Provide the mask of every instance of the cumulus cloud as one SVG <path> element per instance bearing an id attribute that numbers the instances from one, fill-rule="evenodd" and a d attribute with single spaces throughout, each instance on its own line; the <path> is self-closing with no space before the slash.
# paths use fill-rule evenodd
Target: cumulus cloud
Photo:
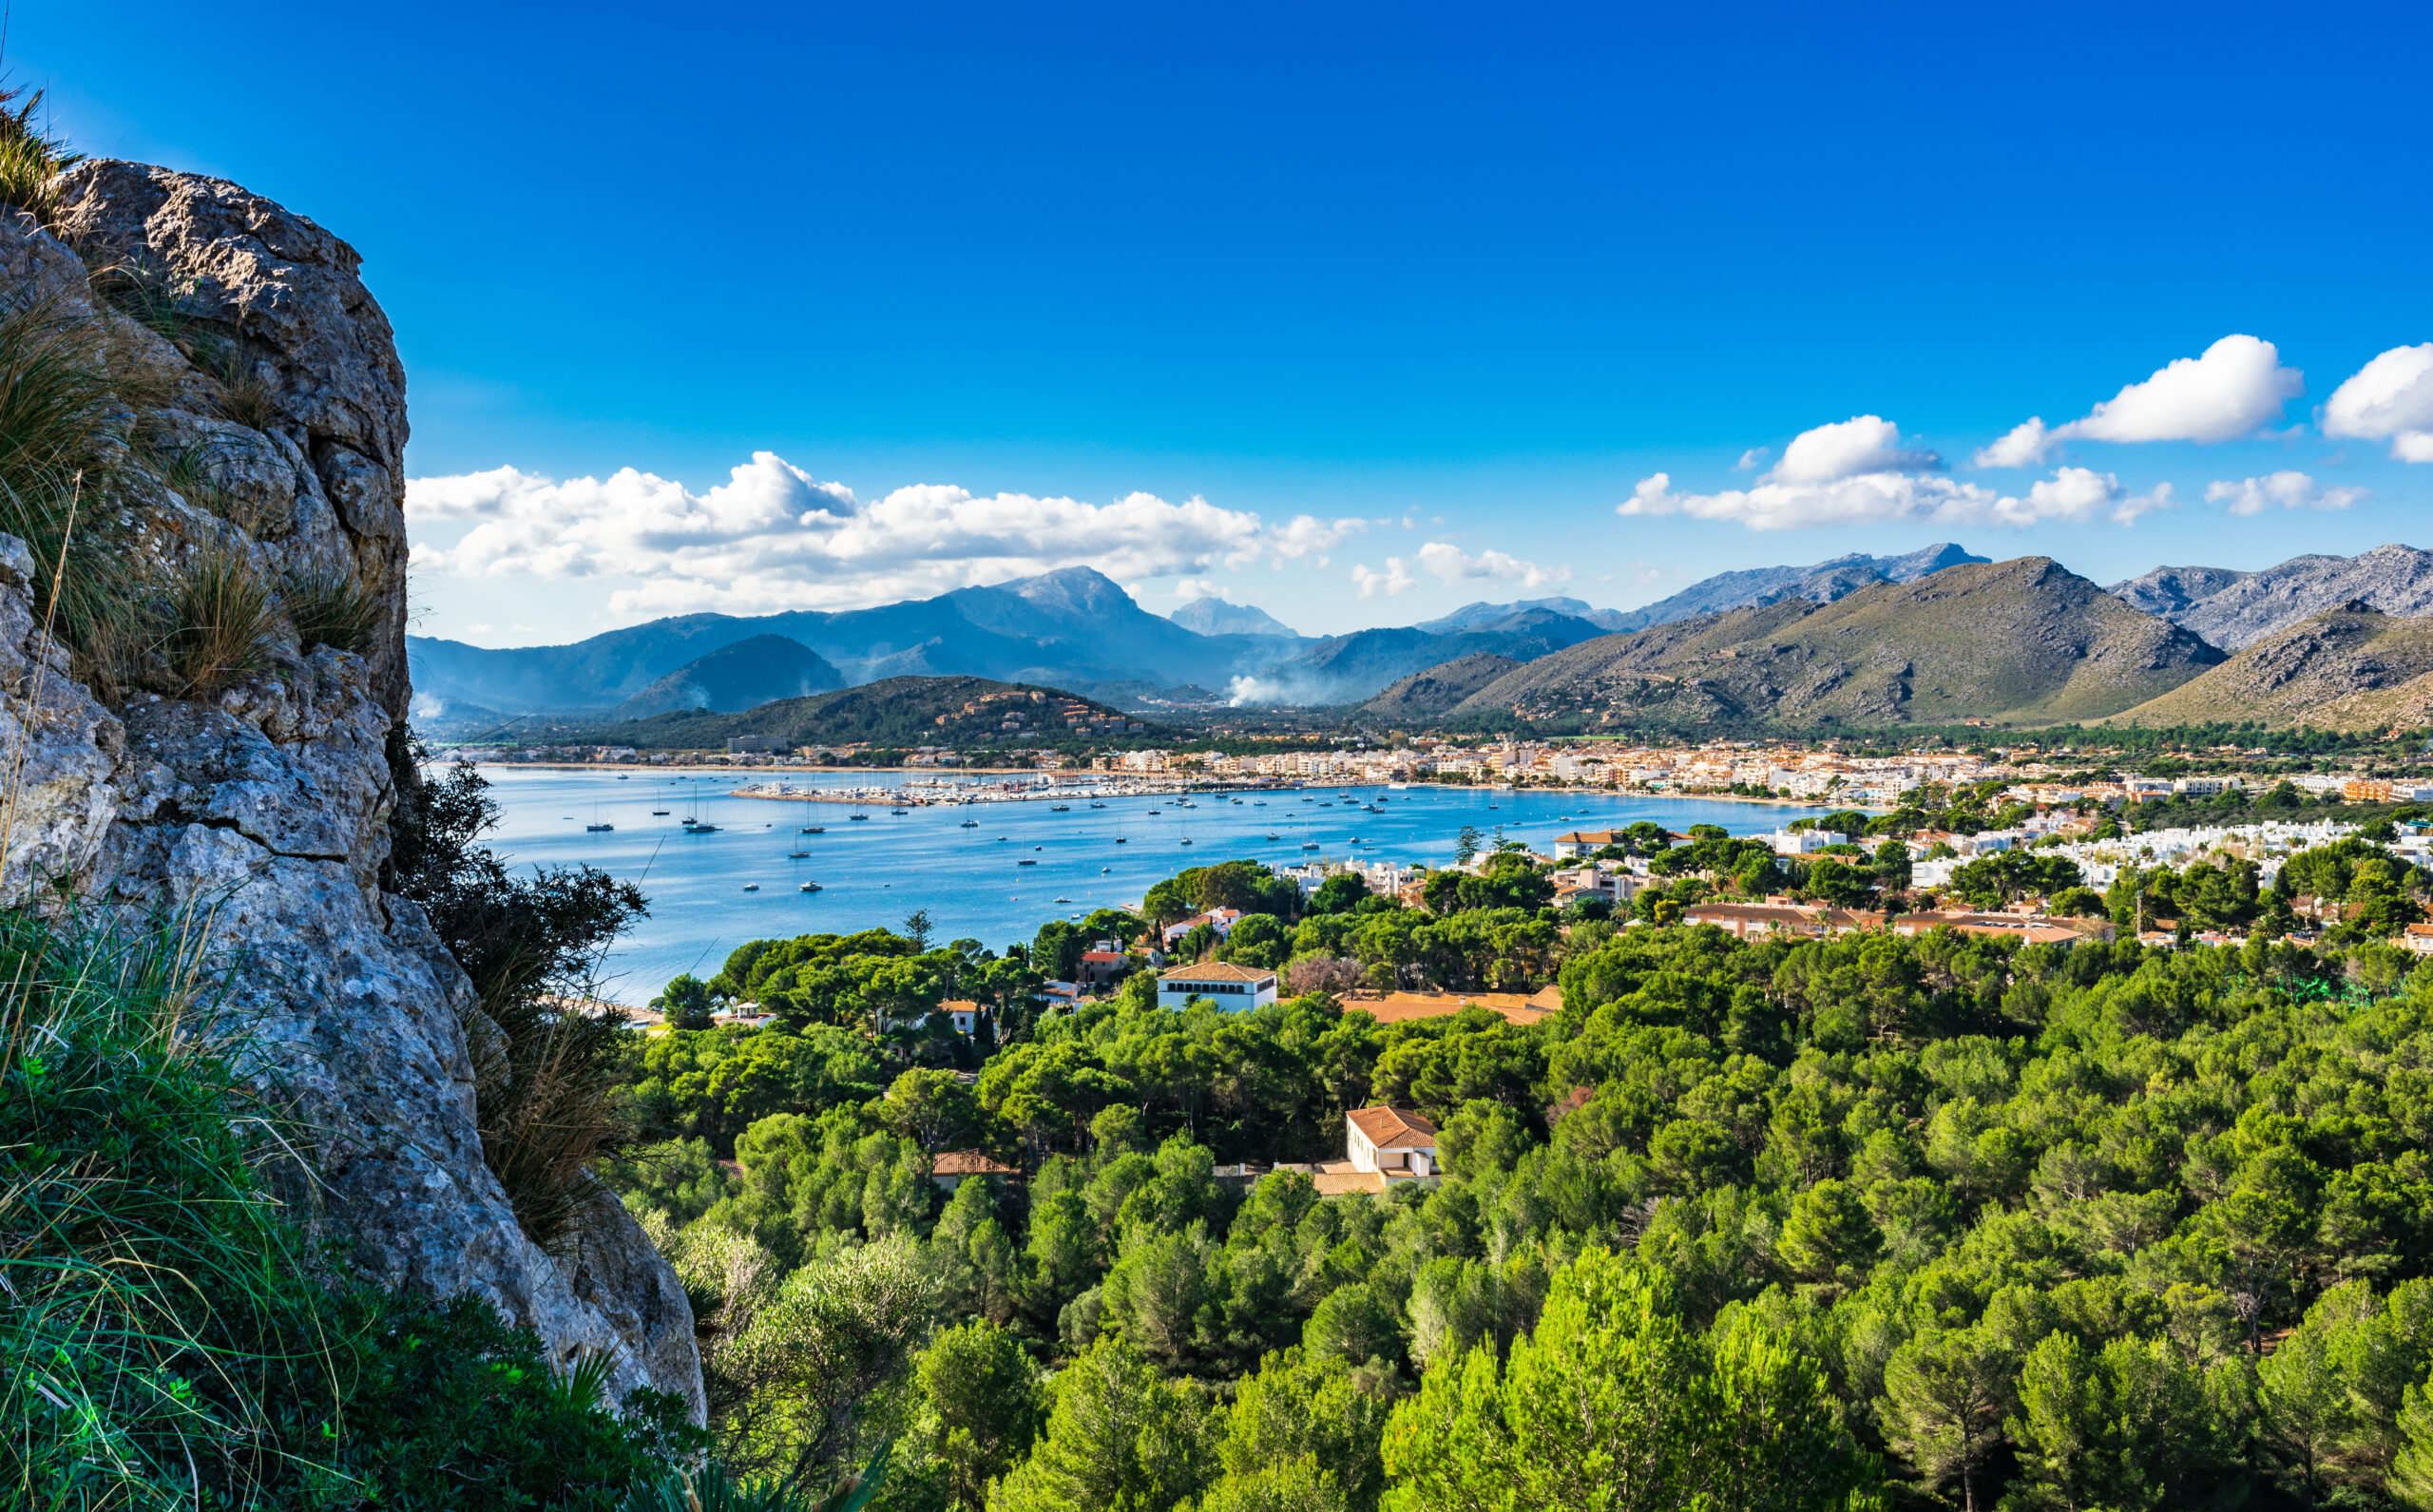
<path id="1" fill-rule="evenodd" d="M 2053 521 L 2084 522 L 2105 514 L 2121 524 L 2171 504 L 2168 484 L 2142 495 L 2134 494 L 2112 474 L 2063 467 L 2019 497 L 1940 475 L 1875 472 L 1814 483 L 1760 482 L 1755 488 L 1705 494 L 1673 492 L 1669 475 L 1659 472 L 1641 482 L 1617 511 L 1625 516 L 1688 515 L 1697 518 L 1737 522 L 1756 530 L 1915 521 L 1952 526 L 2022 528 Z"/>
<path id="2" fill-rule="evenodd" d="M 2284 469 L 2261 478 L 2252 477 L 2235 482 L 2218 480 L 2208 485 L 2205 494 L 2207 503 L 2226 505 L 2227 512 L 2234 516 L 2253 516 L 2275 507 L 2285 509 L 2343 510 L 2368 495 L 2369 490 L 2352 487 L 2320 488 L 2308 473 Z"/>
<path id="3" fill-rule="evenodd" d="M 1362 564 L 1353 565 L 1350 575 L 1356 588 L 1356 596 L 1364 600 L 1382 594 L 1391 597 L 1416 585 L 1416 579 L 1408 571 L 1408 565 L 1403 557 L 1389 556 L 1382 572 Z"/>
<path id="4" fill-rule="evenodd" d="M 1764 466 L 1772 454 L 1770 448 L 1760 447 L 1747 450 L 1734 466 L 1734 471 L 1753 471 Z"/>
<path id="5" fill-rule="evenodd" d="M 2302 372 L 2281 366 L 2273 344 L 2243 334 L 2219 338 L 2198 357 L 2175 359 L 2142 382 L 2126 385 L 2113 399 L 2098 403 L 2087 416 L 2056 429 L 2052 436 L 2118 442 L 2179 441 L 2212 443 L 2249 437 L 2277 420 L 2289 401 L 2305 392 Z"/>
<path id="6" fill-rule="evenodd" d="M 2433 462 L 2433 342 L 2415 346 L 2395 348 L 2379 354 L 2337 389 L 2325 406 L 2321 426 L 2328 436 L 2389 441 L 2392 457 L 2413 463 Z"/>
<path id="7" fill-rule="evenodd" d="M 1970 466 L 1980 469 L 2000 468 L 2024 468 L 2041 465 L 2056 445 L 2040 417 L 2031 417 L 1994 443 L 1974 452 Z"/>
<path id="8" fill-rule="evenodd" d="M 915 485 L 864 503 L 841 483 L 823 482 L 770 452 L 757 452 L 721 484 L 697 495 L 680 483 L 627 469 L 607 477 L 555 480 L 508 469 L 409 482 L 406 515 L 413 525 L 469 526 L 452 546 L 416 545 L 416 565 L 478 577 L 631 577 L 641 584 L 611 595 L 616 614 L 853 606 L 916 597 L 1075 565 L 1088 565 L 1122 582 L 1307 555 L 1351 534 L 1359 522 L 1321 522 L 1304 515 L 1272 530 L 1255 513 L 1222 508 L 1196 496 L 1177 504 L 1140 492 L 1103 505 L 1007 493 L 981 497 L 948 485 Z"/>
<path id="9" fill-rule="evenodd" d="M 1572 574 L 1567 566 L 1548 568 L 1491 548 L 1472 557 L 1446 542 L 1429 542 L 1422 546 L 1418 554 L 1421 565 L 1446 584 L 1484 579 L 1514 582 L 1524 587 L 1536 587 L 1548 583 L 1567 581 Z"/>
<path id="10" fill-rule="evenodd" d="M 1221 590 L 1213 581 L 1203 578 L 1184 578 L 1175 585 L 1174 595 L 1177 599 L 1188 602 L 1209 597 L 1221 597 Z"/>
<path id="11" fill-rule="evenodd" d="M 1341 518 L 1327 522 L 1304 513 L 1270 531 L 1264 543 L 1264 548 L 1275 564 L 1334 550 L 1352 536 L 1366 531 L 1369 522 L 1358 518 Z"/>
<path id="12" fill-rule="evenodd" d="M 1941 460 L 1933 451 L 1905 447 L 1894 423 L 1868 413 L 1800 432 L 1785 449 L 1781 461 L 1762 481 L 1779 484 L 1822 484 L 1867 474 L 1931 469 L 1941 467 Z"/>

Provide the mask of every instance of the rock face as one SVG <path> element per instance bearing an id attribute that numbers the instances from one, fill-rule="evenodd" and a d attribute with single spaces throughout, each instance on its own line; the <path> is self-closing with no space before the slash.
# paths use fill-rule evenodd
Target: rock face
<path id="1" fill-rule="evenodd" d="M 2334 612 L 2352 600 L 2386 614 L 2404 617 L 2433 616 L 2433 552 L 2391 543 L 2351 558 L 2308 554 L 2254 573 L 2205 567 L 2160 567 L 2107 590 L 2147 612 L 2159 614 L 2228 650 L 2239 650 L 2318 615 Z"/>
<path id="2" fill-rule="evenodd" d="M 403 640 L 407 548 L 403 526 L 404 378 L 386 319 L 359 278 L 354 249 L 310 221 L 225 182 L 106 160 L 64 174 L 60 238 L 17 215 L 0 221 L 0 309 L 43 304 L 67 320 L 90 322 L 107 354 L 133 454 L 119 492 L 131 552 L 163 565 L 206 549 L 242 554 L 265 582 L 335 573 L 377 603 L 378 627 L 362 656 L 301 641 L 282 623 L 267 671 L 206 699 L 134 693 L 115 711 L 73 679 L 67 657 L 47 638 L 32 592 L 35 565 L 22 542 L 0 536 L 0 743 L 13 756 L 0 863 L 0 903 L 59 884 L 134 914 L 181 911 L 227 968 L 204 997 L 213 1031 L 301 1132 L 313 1174 L 286 1173 L 302 1216 L 348 1246 L 349 1263 L 381 1283 L 441 1294 L 476 1293 L 540 1333 L 553 1359 L 607 1354 L 616 1394 L 646 1384 L 703 1406 L 690 1309 L 673 1275 L 632 1220 L 613 1205 L 557 1254 L 531 1243 L 481 1155 L 468 1033 L 488 1032 L 468 981 L 414 905 L 380 890 L 394 789 L 388 741 L 410 701 Z M 186 342 L 176 345 L 97 293 L 87 264 L 121 287 L 166 292 Z M 160 456 L 203 458 L 174 473 Z"/>

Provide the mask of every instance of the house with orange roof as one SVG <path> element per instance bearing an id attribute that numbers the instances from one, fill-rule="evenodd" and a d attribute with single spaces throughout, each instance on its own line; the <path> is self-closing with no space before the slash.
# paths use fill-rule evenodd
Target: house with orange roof
<path id="1" fill-rule="evenodd" d="M 1431 1120 L 1416 1111 L 1374 1105 L 1347 1113 L 1347 1161 L 1354 1171 L 1378 1174 L 1389 1183 L 1396 1180 L 1434 1180 L 1437 1175 L 1438 1130 Z"/>
<path id="2" fill-rule="evenodd" d="M 1229 963 L 1216 962 L 1164 970 L 1158 975 L 1158 1001 L 1159 1007 L 1183 1008 L 1195 998 L 1204 998 L 1227 1012 L 1248 1011 L 1276 1002 L 1278 979 L 1274 971 L 1242 967 Z"/>

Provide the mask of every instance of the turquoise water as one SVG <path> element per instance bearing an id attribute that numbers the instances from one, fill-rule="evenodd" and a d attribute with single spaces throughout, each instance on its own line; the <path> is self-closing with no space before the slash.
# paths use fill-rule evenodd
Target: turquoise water
<path id="1" fill-rule="evenodd" d="M 1439 788 L 1333 788 L 1240 794 L 1197 794 L 1185 809 L 1174 797 L 1056 798 L 1071 811 L 1057 813 L 1045 800 L 909 809 L 728 797 L 746 775 L 593 772 L 492 766 L 482 769 L 504 813 L 489 843 L 517 865 L 587 863 L 642 886 L 652 910 L 603 963 L 605 995 L 639 1005 L 679 973 L 714 971 L 732 948 L 751 939 L 897 925 L 914 909 L 928 909 L 939 940 L 974 936 L 994 948 L 1030 938 L 1044 919 L 1138 902 L 1149 886 L 1188 866 L 1245 856 L 1275 865 L 1323 857 L 1444 865 L 1465 824 L 1544 848 L 1556 833 L 1653 820 L 1677 830 L 1711 822 L 1738 834 L 1768 832 L 1794 817 L 1830 811 L 1696 799 Z M 863 773 L 785 776 L 796 788 L 874 787 L 891 779 Z M 679 826 L 689 815 L 720 827 L 716 834 L 685 834 Z M 589 823 L 614 824 L 613 833 L 585 833 Z"/>

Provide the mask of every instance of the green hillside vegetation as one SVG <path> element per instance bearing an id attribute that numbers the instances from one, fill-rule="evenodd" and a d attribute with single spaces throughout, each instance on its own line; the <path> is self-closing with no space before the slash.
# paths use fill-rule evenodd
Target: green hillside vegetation
<path id="1" fill-rule="evenodd" d="M 948 746 L 959 749 L 1014 746 L 1053 746 L 1129 730 L 1140 721 L 1109 706 L 1049 687 L 958 676 L 895 678 L 807 698 L 780 699 L 730 715 L 687 709 L 632 721 L 586 724 L 576 730 L 552 729 L 559 737 L 657 749 L 715 749 L 733 737 L 772 737 L 795 745 Z"/>
<path id="2" fill-rule="evenodd" d="M 2170 692 L 2111 718 L 2112 724 L 2165 726 L 2249 720 L 2282 729 L 2300 724 L 2333 730 L 2379 730 L 2433 724 L 2433 621 L 2385 615 L 2360 601 L 2273 633 Z"/>
<path id="3" fill-rule="evenodd" d="M 1525 663 L 1505 656 L 1490 653 L 1478 653 L 1454 659 L 1399 679 L 1361 706 L 1362 713 L 1384 718 L 1433 719 L 1447 713 L 1482 688 Z"/>
<path id="4" fill-rule="evenodd" d="M 1953 723 L 1973 718 L 2020 724 L 2101 718 L 2155 698 L 2223 660 L 2223 654 L 2165 621 L 2139 612 L 2046 558 L 2030 557 L 1999 564 L 1958 565 L 1907 584 L 1879 583 L 1825 605 L 1798 599 L 1582 642 L 1500 677 L 1451 709 L 1446 721 L 1458 725 L 1527 725 L 1582 731 L 1639 726 L 1747 725 L 1806 728 Z"/>
<path id="5" fill-rule="evenodd" d="M 2142 872 L 2097 899 L 2066 863 L 2029 852 L 1971 869 L 1958 893 L 2081 895 L 2089 912 L 2180 915 L 2254 931 L 2244 947 L 2035 947 L 1944 932 L 1791 942 L 1555 910 L 1544 872 L 1510 850 L 1408 907 L 1337 880 L 1306 903 L 1248 861 L 1197 869 L 1151 890 L 1144 919 L 1106 911 L 1001 953 L 911 929 L 750 944 L 688 999 L 759 1003 L 777 1026 L 675 1031 L 635 1047 L 629 1107 L 653 1141 L 611 1177 L 676 1260 L 699 1311 L 725 1455 L 824 1476 L 891 1444 L 891 1477 L 873 1506 L 1033 1512 L 1368 1512 L 1455 1508 L 2433 1506 L 2433 976 L 2379 940 L 2424 908 L 2425 879 L 2366 839 L 2293 858 L 2287 884 L 2344 905 L 2329 945 L 2282 944 L 2287 898 L 2233 866 Z M 1226 941 L 1197 930 L 1180 950 L 1281 968 L 1299 994 L 1254 1013 L 1159 1009 L 1145 970 L 1107 1000 L 1040 1017 L 1034 992 L 1086 942 L 1220 902 L 1251 910 Z M 1906 875 L 1853 814 L 1828 816 L 1854 852 L 1784 861 L 1716 832 L 1670 850 L 1651 833 L 1672 907 L 1693 886 L 1904 898 Z M 1230 1176 L 1234 1162 L 1341 1159 L 1344 1114 L 1378 1102 L 1414 1111 L 1441 1128 L 1442 1184 L 1325 1197 L 1305 1175 Z M 1349 985 L 1563 989 L 1561 1011 L 1523 1025 L 1483 1009 L 1385 1025 L 1334 994 Z M 944 1154 L 974 1149 L 1014 1173 L 940 1189 L 927 1177 Z M 926 1008 L 948 995 L 977 1001 L 987 1034 L 968 1043 Z M 1974 793 L 1943 795 L 1894 825 L 1964 816 Z"/>

